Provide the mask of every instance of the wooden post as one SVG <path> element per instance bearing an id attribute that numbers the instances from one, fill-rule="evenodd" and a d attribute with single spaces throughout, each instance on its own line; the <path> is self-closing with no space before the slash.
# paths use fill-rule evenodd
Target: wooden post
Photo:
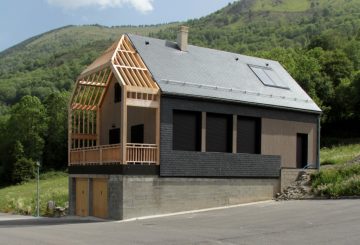
<path id="1" fill-rule="evenodd" d="M 127 159 L 126 158 L 126 153 L 127 135 L 127 109 L 126 98 L 127 93 L 126 86 L 122 86 L 122 92 L 121 111 L 121 128 L 120 132 L 121 140 L 121 151 L 122 164 L 126 164 Z"/>
<path id="2" fill-rule="evenodd" d="M 201 119 L 201 152 L 206 152 L 206 112 L 202 112 Z"/>
<path id="3" fill-rule="evenodd" d="M 102 151 L 102 147 L 99 147 L 99 162 L 101 166 L 103 162 Z"/>
<path id="4" fill-rule="evenodd" d="M 233 122 L 232 139 L 232 153 L 237 153 L 237 115 L 233 115 Z"/>
<path id="5" fill-rule="evenodd" d="M 96 142 L 96 146 L 100 146 L 101 135 L 100 130 L 101 132 L 101 107 L 98 106 L 96 112 L 96 137 L 97 135 Z"/>

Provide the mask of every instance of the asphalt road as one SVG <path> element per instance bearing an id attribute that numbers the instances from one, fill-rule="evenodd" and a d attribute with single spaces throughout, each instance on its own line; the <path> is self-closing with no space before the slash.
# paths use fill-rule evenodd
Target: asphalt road
<path id="1" fill-rule="evenodd" d="M 0 216 L 0 244 L 95 244 L 99 245 L 112 244 L 289 244 L 293 245 L 300 244 L 360 244 L 360 200 L 318 200 L 316 201 L 294 201 L 261 203 L 226 209 L 156 218 L 123 222 L 99 222 L 99 220 L 73 219 L 20 219 L 6 220 Z"/>

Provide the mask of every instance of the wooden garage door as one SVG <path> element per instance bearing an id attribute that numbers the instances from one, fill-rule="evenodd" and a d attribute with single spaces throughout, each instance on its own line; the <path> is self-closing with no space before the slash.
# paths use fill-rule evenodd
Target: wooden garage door
<path id="1" fill-rule="evenodd" d="M 107 218 L 108 216 L 108 198 L 107 179 L 103 178 L 94 178 L 93 181 L 93 216 L 99 217 L 102 218 Z"/>
<path id="2" fill-rule="evenodd" d="M 76 178 L 76 215 L 81 216 L 88 216 L 88 179 L 84 178 Z"/>

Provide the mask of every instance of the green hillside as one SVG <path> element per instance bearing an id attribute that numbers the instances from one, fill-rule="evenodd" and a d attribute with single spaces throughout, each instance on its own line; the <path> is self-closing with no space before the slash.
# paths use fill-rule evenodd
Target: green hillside
<path id="1" fill-rule="evenodd" d="M 96 25 L 90 26 L 68 26 L 51 31 L 29 39 L 15 46 L 0 53 L 0 103 L 9 104 L 16 102 L 25 95 L 33 95 L 43 99 L 53 91 L 70 90 L 71 87 L 79 73 L 113 42 L 123 34 L 129 32 L 145 35 L 162 29 L 170 25 L 159 25 L 139 27 L 107 27 Z"/>

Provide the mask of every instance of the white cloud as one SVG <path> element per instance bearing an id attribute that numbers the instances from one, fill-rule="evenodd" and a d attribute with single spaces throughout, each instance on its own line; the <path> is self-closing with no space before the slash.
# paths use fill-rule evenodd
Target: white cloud
<path id="1" fill-rule="evenodd" d="M 77 9 L 83 7 L 87 7 L 91 6 L 93 7 L 108 8 L 112 8 L 121 7 L 125 5 L 130 5 L 136 9 L 138 11 L 142 13 L 146 13 L 151 11 L 153 10 L 153 6 L 152 4 L 153 0 L 46 0 L 49 4 L 62 7 L 66 9 Z"/>

